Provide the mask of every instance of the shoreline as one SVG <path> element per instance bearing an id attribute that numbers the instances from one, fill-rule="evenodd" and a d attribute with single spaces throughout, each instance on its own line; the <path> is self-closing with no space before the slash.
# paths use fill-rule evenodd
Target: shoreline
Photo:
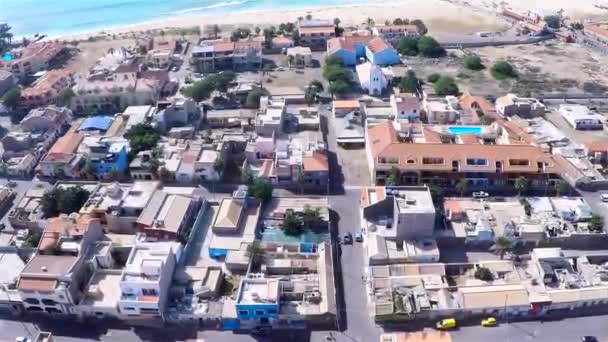
<path id="1" fill-rule="evenodd" d="M 127 24 L 122 24 L 74 33 L 61 34 L 47 36 L 44 40 L 85 40 L 91 37 L 103 35 L 121 35 L 138 32 L 178 28 L 200 27 L 202 32 L 205 26 L 217 24 L 221 27 L 252 26 L 264 27 L 290 21 L 296 21 L 298 17 L 310 14 L 317 18 L 340 18 L 342 26 L 351 26 L 363 24 L 369 16 L 379 23 L 399 17 L 413 19 L 420 19 L 426 22 L 430 31 L 453 31 L 498 30 L 506 26 L 503 20 L 499 18 L 488 8 L 481 8 L 444 0 L 426 0 L 422 3 L 418 0 L 391 0 L 380 4 L 372 2 L 343 5 L 289 7 L 285 9 L 264 9 L 235 11 L 231 13 L 218 14 L 214 13 L 186 13 L 164 18 L 151 19 L 137 23 Z"/>

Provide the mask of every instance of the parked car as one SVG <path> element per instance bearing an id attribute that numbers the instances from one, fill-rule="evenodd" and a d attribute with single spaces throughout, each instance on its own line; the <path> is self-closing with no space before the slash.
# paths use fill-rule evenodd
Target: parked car
<path id="1" fill-rule="evenodd" d="M 581 342 L 598 342 L 598 339 L 594 336 L 585 336 L 581 338 Z"/>
<path id="2" fill-rule="evenodd" d="M 497 322 L 495 318 L 493 317 L 487 317 L 481 321 L 481 325 L 485 327 L 497 326 Z"/>
<path id="3" fill-rule="evenodd" d="M 15 339 L 15 342 L 28 342 L 32 341 L 30 339 L 26 337 L 20 336 Z"/>
<path id="4" fill-rule="evenodd" d="M 353 238 L 351 233 L 347 233 L 346 235 L 345 233 L 343 240 L 343 244 L 352 244 L 353 242 Z"/>
<path id="5" fill-rule="evenodd" d="M 601 193 L 600 195 L 602 202 L 608 202 L 608 193 Z"/>
<path id="6" fill-rule="evenodd" d="M 0 231 L 3 231 L 6 227 L 7 226 L 3 223 L 0 223 Z"/>
<path id="7" fill-rule="evenodd" d="M 440 330 L 445 330 L 455 328 L 457 325 L 456 320 L 453 318 L 448 318 L 441 320 L 436 323 L 436 328 Z"/>
<path id="8" fill-rule="evenodd" d="M 355 237 L 355 241 L 358 242 L 363 242 L 363 236 L 361 232 L 360 232 L 356 234 Z"/>
<path id="9" fill-rule="evenodd" d="M 489 197 L 489 194 L 486 192 L 480 191 L 476 191 L 478 192 L 473 192 L 472 197 L 475 198 L 485 198 Z"/>

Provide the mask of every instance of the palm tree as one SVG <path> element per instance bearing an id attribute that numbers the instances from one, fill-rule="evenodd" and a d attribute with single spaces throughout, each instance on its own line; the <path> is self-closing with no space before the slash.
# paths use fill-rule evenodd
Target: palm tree
<path id="1" fill-rule="evenodd" d="M 335 19 L 334 17 L 334 25 L 337 27 L 340 25 L 341 21 L 337 16 Z"/>
<path id="2" fill-rule="evenodd" d="M 366 24 L 368 28 L 370 28 L 375 25 L 373 24 L 375 23 L 373 19 L 369 17 L 368 17 L 366 21 Z"/>
<path id="3" fill-rule="evenodd" d="M 461 197 L 463 197 L 465 192 L 466 192 L 468 187 L 468 183 L 466 179 L 462 178 L 461 178 L 455 186 L 456 190 L 459 192 Z"/>
<path id="4" fill-rule="evenodd" d="M 252 261 L 252 262 L 257 263 L 264 256 L 265 252 L 263 247 L 261 246 L 259 241 L 256 240 L 247 246 L 246 255 L 253 260 Z"/>
<path id="5" fill-rule="evenodd" d="M 518 196 L 520 196 L 528 190 L 529 182 L 527 178 L 523 176 L 520 176 L 516 178 L 514 186 L 517 192 L 518 192 Z"/>
<path id="6" fill-rule="evenodd" d="M 220 27 L 216 24 L 214 24 L 212 28 L 212 32 L 215 39 L 217 39 L 219 35 L 219 34 L 221 31 Z"/>
<path id="7" fill-rule="evenodd" d="M 508 238 L 504 236 L 500 236 L 495 239 L 495 243 L 492 247 L 495 252 L 499 254 L 501 260 L 503 259 L 506 252 L 510 250 L 512 247 L 512 241 Z"/>

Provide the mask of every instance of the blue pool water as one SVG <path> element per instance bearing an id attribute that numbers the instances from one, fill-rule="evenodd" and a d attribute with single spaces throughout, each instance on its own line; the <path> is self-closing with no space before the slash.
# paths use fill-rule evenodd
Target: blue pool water
<path id="1" fill-rule="evenodd" d="M 473 133 L 474 134 L 481 134 L 482 130 L 483 129 L 479 126 L 448 126 L 448 129 L 450 133 L 458 135 L 461 134 Z"/>
<path id="2" fill-rule="evenodd" d="M 11 61 L 13 59 L 13 55 L 12 54 L 7 52 L 7 53 L 4 54 L 2 58 L 3 58 L 3 60 L 7 61 Z"/>
<path id="3" fill-rule="evenodd" d="M 316 244 L 325 241 L 329 241 L 329 233 L 318 233 L 308 230 L 299 235 L 295 236 L 285 234 L 280 228 L 275 228 L 267 227 L 261 234 L 261 240 L 268 242 L 291 243 L 311 243 Z"/>

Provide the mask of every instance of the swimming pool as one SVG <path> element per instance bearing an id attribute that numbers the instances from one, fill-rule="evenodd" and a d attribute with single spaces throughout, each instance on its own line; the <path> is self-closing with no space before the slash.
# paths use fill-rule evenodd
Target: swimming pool
<path id="1" fill-rule="evenodd" d="M 3 60 L 7 61 L 11 61 L 13 59 L 13 55 L 10 53 L 8 52 L 4 54 L 2 58 L 3 58 Z"/>
<path id="2" fill-rule="evenodd" d="M 448 126 L 448 131 L 453 134 L 459 135 L 460 134 L 465 134 L 470 133 L 477 134 L 481 134 L 482 130 L 482 126 Z"/>
<path id="3" fill-rule="evenodd" d="M 310 243 L 317 244 L 324 241 L 329 241 L 329 233 L 319 233 L 308 230 L 305 230 L 302 234 L 298 235 L 291 235 L 285 234 L 283 230 L 279 228 L 267 227 L 261 233 L 261 240 L 267 242 L 292 243 Z"/>

